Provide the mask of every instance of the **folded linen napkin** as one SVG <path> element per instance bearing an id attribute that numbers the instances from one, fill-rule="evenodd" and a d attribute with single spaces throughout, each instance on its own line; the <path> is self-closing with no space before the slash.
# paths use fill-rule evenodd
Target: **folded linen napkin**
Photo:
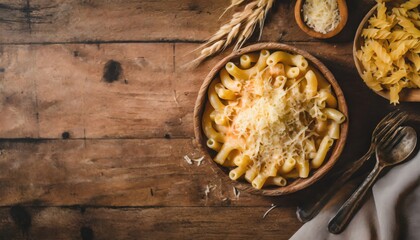
<path id="1" fill-rule="evenodd" d="M 342 240 L 349 239 L 365 240 L 378 239 L 382 240 L 405 239 L 420 239 L 420 151 L 416 156 L 404 163 L 394 167 L 377 181 L 369 192 L 363 205 L 343 232 L 337 235 L 328 232 L 327 227 L 329 219 L 333 216 L 348 197 L 350 192 L 354 188 L 350 186 L 353 182 L 342 189 L 316 217 L 302 226 L 291 238 L 291 240 L 305 240 L 309 239 L 318 240 L 330 239 L 333 240 L 338 239 Z"/>

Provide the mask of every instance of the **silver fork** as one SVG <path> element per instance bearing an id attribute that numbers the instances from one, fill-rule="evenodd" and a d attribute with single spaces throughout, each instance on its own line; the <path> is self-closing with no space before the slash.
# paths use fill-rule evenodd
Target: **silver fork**
<path id="1" fill-rule="evenodd" d="M 382 170 L 386 167 L 398 164 L 406 160 L 414 150 L 417 142 L 417 135 L 415 130 L 411 127 L 406 126 L 404 127 L 400 127 L 384 142 L 377 146 L 376 151 L 376 162 L 375 166 L 368 176 L 366 177 L 364 181 L 339 209 L 334 217 L 328 222 L 328 229 L 330 233 L 338 234 L 344 230 L 355 214 L 363 202 L 363 198 L 376 180 Z"/>
<path id="2" fill-rule="evenodd" d="M 318 201 L 312 201 L 305 204 L 297 207 L 297 212 L 296 210 L 297 218 L 302 222 L 306 222 L 310 220 L 318 214 L 323 207 L 327 204 L 329 200 L 342 186 L 363 164 L 366 161 L 370 158 L 375 151 L 376 146 L 382 141 L 387 141 L 395 131 L 403 122 L 407 120 L 408 114 L 399 110 L 394 110 L 381 120 L 375 128 L 372 134 L 371 140 L 371 144 L 368 150 L 362 157 L 351 164 L 349 168 L 345 171 L 339 174 L 340 176 L 334 183 L 322 196 Z"/>

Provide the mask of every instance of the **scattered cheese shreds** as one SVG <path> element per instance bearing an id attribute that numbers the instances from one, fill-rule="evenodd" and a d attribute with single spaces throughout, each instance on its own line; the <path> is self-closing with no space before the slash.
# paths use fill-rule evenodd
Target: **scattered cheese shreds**
<path id="1" fill-rule="evenodd" d="M 238 199 L 240 195 L 240 191 L 235 187 L 233 187 L 233 192 L 235 197 Z"/>
<path id="2" fill-rule="evenodd" d="M 192 159 L 187 155 L 186 155 L 183 157 L 186 162 L 190 165 L 194 164 L 192 163 L 195 162 L 197 163 L 197 167 L 198 165 L 199 167 L 204 159 L 204 156 L 200 157 L 201 158 Z"/>
<path id="3" fill-rule="evenodd" d="M 185 161 L 190 165 L 192 165 L 193 164 L 192 159 L 187 156 L 189 155 L 185 155 L 184 158 Z"/>
<path id="4" fill-rule="evenodd" d="M 341 19 L 339 12 L 337 0 L 306 0 L 303 6 L 303 15 L 305 23 L 311 28 L 318 32 L 325 34 L 335 29 L 339 23 Z"/>
<path id="5" fill-rule="evenodd" d="M 271 204 L 271 206 L 264 214 L 262 218 L 265 219 L 265 218 L 268 214 L 269 212 L 273 210 L 273 209 L 277 207 L 277 205 L 273 204 Z"/>
<path id="6" fill-rule="evenodd" d="M 197 162 L 197 166 L 200 166 L 202 161 L 204 160 L 204 156 L 201 157 L 196 159 L 192 159 L 192 161 Z"/>
<path id="7" fill-rule="evenodd" d="M 206 197 L 207 198 L 210 192 L 215 189 L 215 186 L 210 184 L 206 185 L 206 188 L 204 192 Z"/>

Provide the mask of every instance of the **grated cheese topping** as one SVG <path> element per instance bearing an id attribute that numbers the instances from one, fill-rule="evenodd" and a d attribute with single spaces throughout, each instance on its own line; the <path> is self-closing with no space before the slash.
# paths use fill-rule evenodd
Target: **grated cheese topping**
<path id="1" fill-rule="evenodd" d="M 321 112 L 316 102 L 316 96 L 313 98 L 307 98 L 305 91 L 300 88 L 305 85 L 301 83 L 303 79 L 291 80 L 287 80 L 289 86 L 285 86 L 286 80 L 278 87 L 273 86 L 271 77 L 267 79 L 263 77 L 263 72 L 252 76 L 250 80 L 245 82 L 243 87 L 239 95 L 238 101 L 231 101 L 226 107 L 226 112 L 230 113 L 229 119 L 232 121 L 229 134 L 233 139 L 241 139 L 240 143 L 244 153 L 250 157 L 254 164 L 261 168 L 275 164 L 282 165 L 284 160 L 290 158 L 298 158 L 305 159 L 309 154 L 309 150 L 303 146 L 303 141 L 311 137 L 316 134 L 312 123 L 315 116 L 311 116 L 310 112 L 316 114 Z"/>
<path id="2" fill-rule="evenodd" d="M 303 6 L 303 15 L 305 23 L 311 28 L 318 32 L 325 34 L 335 29 L 339 23 L 341 19 L 339 12 L 337 0 L 306 0 Z"/>

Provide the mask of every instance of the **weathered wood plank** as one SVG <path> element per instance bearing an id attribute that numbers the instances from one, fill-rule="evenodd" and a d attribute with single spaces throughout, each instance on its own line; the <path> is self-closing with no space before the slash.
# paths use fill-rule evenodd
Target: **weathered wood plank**
<path id="1" fill-rule="evenodd" d="M 65 1 L 55 0 L 4 0 L 0 6 L 0 43 L 9 43 L 82 42 L 91 41 L 95 42 L 126 41 L 204 41 L 225 22 L 230 18 L 232 12 L 228 12 L 219 22 L 218 17 L 229 4 L 224 0 L 209 1 L 203 0 L 193 0 L 184 2 L 175 0 L 167 0 L 164 5 L 159 1 L 146 0 L 138 1 L 129 0 L 109 1 L 93 0 L 87 1 L 69 0 Z M 266 41 L 315 41 L 300 30 L 294 20 L 293 9 L 295 2 L 291 1 L 276 1 L 267 22 L 262 39 Z M 373 4 L 373 0 L 348 1 L 350 14 L 349 24 L 338 39 L 347 41 L 352 38 L 358 22 Z"/>
<path id="2" fill-rule="evenodd" d="M 185 53 L 198 45 L 192 44 L 152 44 L 138 44 L 111 44 L 95 45 L 71 44 L 36 46 L 3 46 L 3 57 L 0 61 L 5 70 L 1 73 L 10 95 L 16 96 L 12 103 L 4 101 L 0 114 L 8 115 L 13 107 L 20 118 L 32 119 L 31 125 L 1 128 L 1 137 L 20 138 L 28 136 L 15 129 L 27 129 L 34 137 L 49 138 L 61 138 L 63 132 L 68 132 L 71 138 L 150 138 L 175 137 L 192 138 L 192 111 L 197 91 L 202 80 L 218 57 L 189 72 L 180 66 L 192 56 L 184 57 Z M 65 141 L 28 142 L 10 141 L 2 143 L 6 152 L 10 150 L 13 154 L 2 156 L 2 169 L 8 169 L 1 178 L 5 198 L 1 199 L 3 206 L 19 202 L 42 202 L 53 205 L 94 204 L 123 206 L 134 205 L 149 206 L 178 204 L 171 202 L 172 197 L 181 199 L 186 206 L 223 205 L 232 203 L 222 201 L 225 197 L 232 198 L 231 187 L 217 179 L 206 179 L 214 173 L 207 172 L 182 175 L 186 169 L 172 165 L 182 163 L 187 167 L 181 156 L 195 151 L 189 139 L 165 140 L 153 140 Z M 369 134 L 380 119 L 391 108 L 387 101 L 372 93 L 358 77 L 351 60 L 351 44 L 307 43 L 296 43 L 295 46 L 308 50 L 327 64 L 342 87 L 350 108 L 350 124 L 352 129 L 341 161 L 350 161 L 362 155 L 369 143 Z M 109 83 L 102 80 L 104 66 L 110 59 L 121 62 L 122 70 L 119 80 Z M 204 198 L 204 189 L 207 184 L 220 185 L 220 194 L 213 200 Z M 158 181 L 156 165 L 147 165 L 156 158 L 167 171 L 163 175 L 169 180 L 162 182 Z M 250 197 L 237 204 L 269 205 L 272 199 Z M 160 198 L 150 198 L 150 188 L 155 182 L 159 182 L 158 189 L 164 189 Z M 141 169 L 146 175 L 146 181 L 139 174 L 131 165 Z M 29 86 L 23 93 L 15 95 L 19 86 Z M 91 164 L 86 160 L 98 158 L 105 162 Z M 177 188 L 172 187 L 170 177 L 174 177 Z M 8 119 L 7 125 L 13 126 L 15 119 Z M 39 112 L 39 128 L 36 117 Z M 122 162 L 116 170 L 113 166 Z M 418 113 L 418 108 L 412 107 L 414 111 Z M 152 169 L 142 168 L 144 164 Z M 103 152 L 112 156 L 107 158 Z M 170 151 L 164 147 L 175 149 Z"/>
<path id="3" fill-rule="evenodd" d="M 279 206 L 268 214 L 266 218 L 262 220 L 262 216 L 268 208 L 260 207 L 210 207 L 206 208 L 186 207 L 152 208 L 124 208 L 118 209 L 96 208 L 78 209 L 49 207 L 45 208 L 34 208 L 14 207 L 12 211 L 8 208 L 0 208 L 0 239 L 128 239 L 247 239 L 251 238 L 264 239 L 289 239 L 301 225 L 297 220 L 292 209 Z M 23 223 L 30 221 L 30 225 L 26 227 Z M 16 214 L 12 218 L 12 212 Z"/>
<path id="4" fill-rule="evenodd" d="M 44 138 L 60 138 L 66 131 L 71 138 L 150 138 L 167 136 L 178 137 L 192 137 L 192 114 L 197 92 L 203 79 L 215 62 L 219 60 L 223 55 L 217 57 L 192 70 L 183 69 L 183 65 L 192 59 L 192 55 L 184 55 L 195 48 L 198 44 L 142 44 L 72 44 L 17 46 L 3 46 L 3 56 L 0 60 L 0 67 L 4 69 L 0 74 L 6 98 L 12 96 L 11 101 L 1 101 L 0 114 L 7 116 L 4 124 L 0 126 L 0 137 L 7 138 L 37 137 Z M 350 108 L 350 114 L 361 118 L 365 115 L 360 109 L 366 111 L 374 106 L 387 106 L 386 101 L 372 93 L 359 78 L 352 63 L 350 43 L 294 43 L 297 47 L 307 50 L 322 60 L 331 70 L 341 85 L 350 106 L 359 106 L 358 110 Z M 103 80 L 105 64 L 112 60 L 118 62 L 122 69 L 117 80 L 110 83 Z M 386 109 L 372 111 L 373 117 L 380 117 Z M 26 119 L 21 125 L 14 119 Z M 24 91 L 19 90 L 22 85 Z M 368 100 L 368 104 L 363 103 Z"/>
<path id="5" fill-rule="evenodd" d="M 196 158 L 202 155 L 195 145 L 192 139 L 154 139 L 142 140 L 130 139 L 102 140 L 9 140 L 0 142 L 0 197 L 0 206 L 7 206 L 19 203 L 31 205 L 50 206 L 67 206 L 76 205 L 99 206 L 268 206 L 272 203 L 286 207 L 295 208 L 297 200 L 310 196 L 319 190 L 331 184 L 331 180 L 325 179 L 303 191 L 292 195 L 274 198 L 252 195 L 242 192 L 239 197 L 235 196 L 232 185 L 219 177 L 210 167 L 210 159 L 205 159 L 200 166 L 196 164 L 190 165 L 183 159 L 184 154 Z M 368 142 L 370 138 L 368 132 L 372 132 L 375 122 L 371 128 L 363 128 L 364 134 L 354 133 L 349 140 L 348 146 L 341 157 L 338 165 L 331 170 L 332 173 L 341 169 L 345 163 L 351 162 L 364 153 L 368 145 L 359 146 L 358 142 Z M 410 123 L 420 132 L 419 121 Z M 211 189 L 209 195 L 205 194 L 207 186 Z"/>
<path id="6" fill-rule="evenodd" d="M 100 206 L 252 206 L 268 206 L 272 203 L 294 207 L 293 196 L 278 199 L 241 193 L 238 199 L 234 194 L 233 189 L 229 182 L 223 182 L 211 169 L 207 158 L 200 166 L 188 164 L 182 157 L 187 154 L 192 157 L 199 157 L 200 153 L 193 145 L 191 139 L 174 139 L 170 140 L 162 139 L 138 140 L 82 140 L 4 141 L 0 143 L 1 154 L 0 161 L 0 206 L 12 205 L 18 203 L 47 206 L 79 205 Z M 208 185 L 211 192 L 206 196 L 205 191 Z"/>
<path id="7" fill-rule="evenodd" d="M 189 127 L 179 122 L 183 115 L 176 106 L 172 84 L 170 77 L 173 70 L 173 44 L 109 44 L 105 45 L 59 45 L 37 46 L 4 46 L 0 66 L 4 69 L 0 74 L 6 100 L 1 102 L 2 107 L 0 113 L 8 117 L 1 119 L 6 123 L 0 126 L 1 137 L 12 138 L 30 137 L 53 138 L 60 138 L 63 132 L 67 132 L 74 138 L 91 138 L 108 136 L 119 137 L 131 137 L 135 136 L 154 137 L 163 137 L 166 132 L 172 130 L 175 135 L 179 135 Z M 103 81 L 103 75 L 108 61 L 116 61 L 122 68 L 115 81 Z M 118 73 L 112 66 L 107 68 L 109 73 Z"/>

